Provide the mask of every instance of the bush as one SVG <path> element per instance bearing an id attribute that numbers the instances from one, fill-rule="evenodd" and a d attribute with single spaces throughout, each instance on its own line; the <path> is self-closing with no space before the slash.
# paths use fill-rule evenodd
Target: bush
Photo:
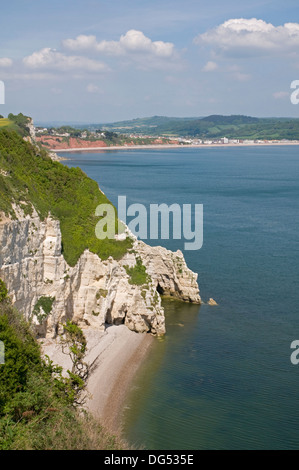
<path id="1" fill-rule="evenodd" d="M 131 268 L 127 266 L 124 266 L 128 275 L 130 276 L 129 283 L 132 285 L 136 285 L 140 286 L 141 285 L 148 284 L 150 280 L 150 278 L 147 273 L 146 270 L 145 266 L 143 264 L 141 259 L 137 258 L 135 266 Z"/>
<path id="2" fill-rule="evenodd" d="M 26 389 L 28 374 L 31 370 L 41 371 L 41 358 L 39 346 L 36 342 L 30 330 L 29 326 L 22 317 L 12 306 L 7 300 L 0 303 L 0 341 L 4 342 L 5 350 L 5 364 L 0 366 L 1 370 L 0 379 L 0 416 L 9 408 L 14 416 L 11 406 L 13 398 L 16 393 L 21 393 Z"/>
<path id="3" fill-rule="evenodd" d="M 55 300 L 55 297 L 50 297 L 42 296 L 37 302 L 33 310 L 33 314 L 36 316 L 40 324 L 49 316 L 52 310 L 52 307 Z"/>
<path id="4" fill-rule="evenodd" d="M 7 296 L 8 292 L 5 284 L 0 278 L 0 302 L 1 302 L 7 298 Z"/>
<path id="5" fill-rule="evenodd" d="M 42 359 L 39 345 L 31 333 L 30 326 L 12 306 L 9 300 L 0 302 L 0 339 L 5 345 L 5 364 L 0 366 L 0 450 L 109 450 L 124 449 L 124 444 L 118 439 L 105 430 L 99 423 L 86 412 L 77 409 L 75 405 L 70 399 L 70 381 L 61 376 L 62 369 L 49 360 Z M 70 333 L 78 336 L 84 347 L 84 340 L 79 330 L 75 327 L 68 325 Z"/>

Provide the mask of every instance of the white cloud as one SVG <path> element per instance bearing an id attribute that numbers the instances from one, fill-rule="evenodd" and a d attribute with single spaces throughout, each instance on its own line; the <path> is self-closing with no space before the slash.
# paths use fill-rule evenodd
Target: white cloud
<path id="1" fill-rule="evenodd" d="M 8 58 L 0 58 L 0 67 L 7 68 L 12 66 L 13 64 L 13 63 L 12 59 Z"/>
<path id="2" fill-rule="evenodd" d="M 129 30 L 125 35 L 121 36 L 119 43 L 124 50 L 128 52 L 138 52 L 149 53 L 159 57 L 167 58 L 173 56 L 174 46 L 172 43 L 160 41 L 152 41 L 143 34 L 142 32 L 134 30 Z"/>
<path id="3" fill-rule="evenodd" d="M 173 56 L 174 52 L 174 44 L 169 42 L 157 41 L 153 41 L 149 38 L 145 36 L 143 32 L 132 29 L 120 37 L 119 41 L 107 41 L 105 40 L 98 42 L 95 36 L 90 36 L 80 35 L 75 39 L 67 39 L 63 41 L 63 46 L 67 49 L 74 51 L 92 50 L 109 55 L 123 55 L 135 53 L 141 53 L 150 55 L 161 58 L 169 58 Z"/>
<path id="4" fill-rule="evenodd" d="M 218 67 L 217 63 L 213 62 L 214 61 L 210 61 L 205 64 L 205 66 L 201 69 L 205 72 L 210 72 L 215 71 Z"/>
<path id="5" fill-rule="evenodd" d="M 67 49 L 74 51 L 93 49 L 97 47 L 97 41 L 95 36 L 90 35 L 88 36 L 84 35 L 80 35 L 75 39 L 67 39 L 63 41 L 63 46 Z"/>
<path id="6" fill-rule="evenodd" d="M 197 44 L 208 44 L 220 51 L 231 54 L 238 54 L 242 53 L 248 55 L 282 52 L 290 52 L 298 50 L 299 44 L 299 23 L 289 23 L 279 26 L 275 26 L 262 20 L 254 18 L 250 19 L 239 18 L 241 19 L 230 19 L 217 27 L 197 36 L 193 41 Z"/>
<path id="7" fill-rule="evenodd" d="M 50 48 L 45 48 L 41 50 L 36 52 L 31 55 L 24 58 L 23 62 L 26 67 L 33 69 L 53 69 L 62 71 L 75 70 L 82 69 L 91 72 L 98 72 L 107 71 L 108 67 L 101 62 L 84 57 L 78 56 L 68 56 L 62 53 Z"/>

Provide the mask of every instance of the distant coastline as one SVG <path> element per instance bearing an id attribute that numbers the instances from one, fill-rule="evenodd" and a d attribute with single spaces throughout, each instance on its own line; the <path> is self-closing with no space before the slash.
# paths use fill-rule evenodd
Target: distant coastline
<path id="1" fill-rule="evenodd" d="M 208 144 L 183 144 L 185 145 L 177 144 L 137 145 L 117 146 L 95 147 L 78 148 L 56 149 L 51 149 L 51 151 L 55 151 L 56 153 L 87 152 L 97 152 L 111 150 L 115 150 L 156 149 L 188 148 L 209 148 L 220 147 L 224 148 L 231 147 L 238 147 L 269 146 L 294 146 L 299 145 L 299 141 L 294 142 L 288 141 L 290 142 L 270 142 L 248 143 L 234 143 L 220 144 L 216 143 Z"/>

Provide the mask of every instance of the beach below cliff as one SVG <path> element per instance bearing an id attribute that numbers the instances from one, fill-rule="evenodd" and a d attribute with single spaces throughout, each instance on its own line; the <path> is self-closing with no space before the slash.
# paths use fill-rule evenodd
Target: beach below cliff
<path id="1" fill-rule="evenodd" d="M 92 366 L 87 386 L 88 396 L 85 407 L 95 418 L 99 419 L 104 426 L 111 431 L 117 433 L 121 432 L 122 414 L 125 401 L 133 380 L 143 361 L 149 353 L 154 337 L 149 334 L 136 333 L 130 330 L 124 325 L 106 327 L 105 332 L 90 328 L 83 330 L 87 343 L 86 362 Z M 63 367 L 64 372 L 71 368 L 71 362 L 69 356 L 62 353 L 59 341 L 52 339 L 43 339 L 42 344 L 42 351 L 44 355 L 48 355 L 53 362 Z"/>

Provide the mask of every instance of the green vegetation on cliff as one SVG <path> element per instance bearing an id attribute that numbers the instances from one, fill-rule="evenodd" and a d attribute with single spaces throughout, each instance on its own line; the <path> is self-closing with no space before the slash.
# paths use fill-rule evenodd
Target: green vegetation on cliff
<path id="1" fill-rule="evenodd" d="M 1 297 L 0 302 L 0 339 L 3 343 L 5 348 L 5 363 L 0 365 L 0 450 L 108 450 L 123 449 L 123 444 L 110 434 L 93 418 L 87 413 L 79 412 L 77 397 L 82 387 L 80 377 L 76 375 L 77 371 L 70 373 L 68 377 L 61 376 L 62 370 L 49 360 L 44 360 L 41 355 L 40 347 L 31 332 L 30 326 L 13 306 L 7 297 Z M 67 331 L 75 332 L 77 339 L 78 327 L 69 324 L 65 326 Z M 78 339 L 84 344 L 81 339 L 81 331 Z M 73 346 L 74 340 L 69 345 Z"/>
<path id="2" fill-rule="evenodd" d="M 132 245 L 131 239 L 120 241 L 107 239 L 103 240 L 96 239 L 95 228 L 99 218 L 95 216 L 96 206 L 109 203 L 108 199 L 99 189 L 97 183 L 89 178 L 78 168 L 68 168 L 61 163 L 52 161 L 45 150 L 36 147 L 25 141 L 15 132 L 8 130 L 4 127 L 0 131 L 0 211 L 4 211 L 8 215 L 15 217 L 13 203 L 19 205 L 26 214 L 32 214 L 34 207 L 42 219 L 46 218 L 49 213 L 60 222 L 62 237 L 63 254 L 69 265 L 74 266 L 86 248 L 106 260 L 110 255 L 115 259 L 120 259 Z"/>
<path id="3" fill-rule="evenodd" d="M 28 136 L 29 136 L 28 121 L 29 123 L 30 118 L 20 113 L 18 115 L 14 115 L 10 113 L 7 118 L 0 117 L 0 129 L 2 128 L 6 128 L 7 130 L 11 130 L 16 132 L 23 137 Z"/>
<path id="4" fill-rule="evenodd" d="M 143 264 L 141 259 L 137 258 L 136 264 L 134 267 L 124 266 L 126 270 L 127 273 L 130 277 L 129 283 L 132 285 L 136 285 L 140 286 L 141 285 L 148 284 L 150 280 L 150 278 L 147 273 L 146 270 L 145 266 Z"/>

